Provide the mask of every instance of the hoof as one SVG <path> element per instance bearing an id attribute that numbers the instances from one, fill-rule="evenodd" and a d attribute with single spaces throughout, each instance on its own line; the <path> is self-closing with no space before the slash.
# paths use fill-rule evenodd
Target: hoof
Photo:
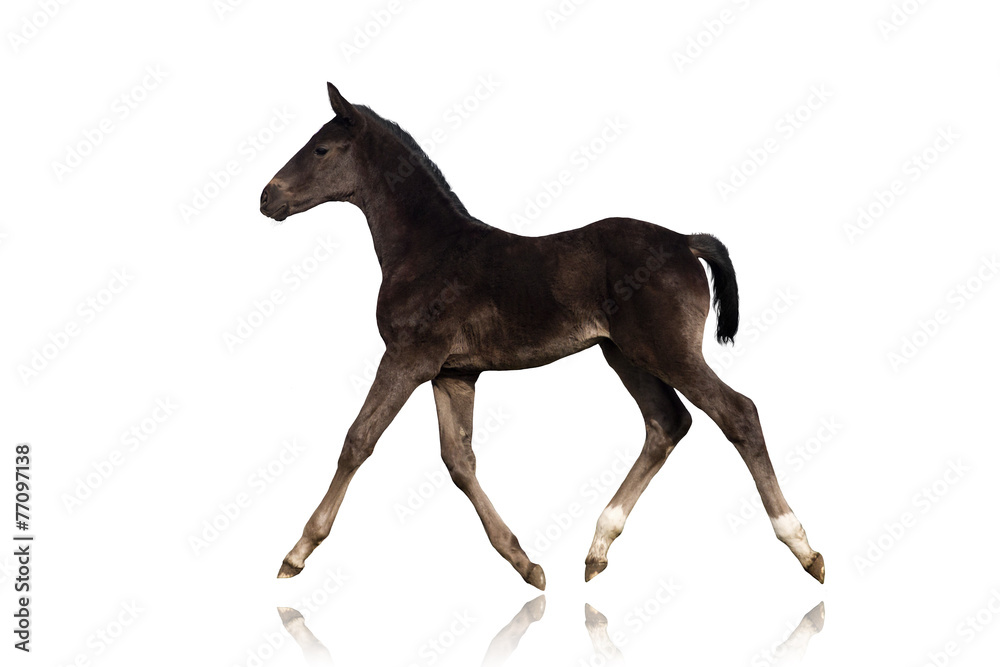
<path id="1" fill-rule="evenodd" d="M 816 556 L 812 563 L 805 570 L 820 583 L 824 583 L 825 577 L 825 566 L 823 556 L 817 552 Z"/>
<path id="2" fill-rule="evenodd" d="M 587 561 L 585 569 L 585 581 L 588 582 L 600 573 L 604 571 L 609 563 L 605 560 L 601 561 Z"/>
<path id="3" fill-rule="evenodd" d="M 285 561 L 284 560 L 278 574 L 278 578 L 291 578 L 299 574 L 304 568 L 294 566 Z"/>
<path id="4" fill-rule="evenodd" d="M 540 590 L 544 591 L 546 583 L 543 569 L 538 564 L 533 564 L 524 578 L 526 582 L 534 586 Z"/>

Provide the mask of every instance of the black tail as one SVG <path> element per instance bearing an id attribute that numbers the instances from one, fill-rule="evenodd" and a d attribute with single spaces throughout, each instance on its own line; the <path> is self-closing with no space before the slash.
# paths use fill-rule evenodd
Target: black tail
<path id="1" fill-rule="evenodd" d="M 688 244 L 693 253 L 706 261 L 711 269 L 714 293 L 713 303 L 717 317 L 717 326 L 716 337 L 720 344 L 731 343 L 737 331 L 739 322 L 738 291 L 735 273 L 727 248 L 715 237 L 709 234 L 688 235 Z"/>

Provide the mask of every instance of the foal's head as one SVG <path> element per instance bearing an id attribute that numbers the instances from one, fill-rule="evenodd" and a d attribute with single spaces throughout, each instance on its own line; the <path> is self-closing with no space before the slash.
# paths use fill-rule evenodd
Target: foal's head
<path id="1" fill-rule="evenodd" d="M 332 84 L 328 83 L 328 91 L 335 118 L 324 125 L 273 177 L 261 194 L 260 209 L 263 214 L 279 221 L 328 201 L 348 201 L 358 188 L 359 180 L 355 140 L 365 128 L 366 120 L 364 114 L 347 101 Z"/>

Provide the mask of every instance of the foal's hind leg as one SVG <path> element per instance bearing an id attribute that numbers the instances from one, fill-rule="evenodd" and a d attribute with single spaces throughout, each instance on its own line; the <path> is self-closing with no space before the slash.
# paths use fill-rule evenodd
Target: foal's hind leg
<path id="1" fill-rule="evenodd" d="M 637 402 L 645 422 L 646 438 L 642 451 L 620 487 L 607 506 L 598 521 L 593 542 L 585 562 L 585 580 L 589 581 L 607 567 L 607 553 L 611 544 L 622 532 L 625 521 L 642 493 L 678 442 L 687 432 L 691 424 L 691 417 L 673 389 L 656 377 L 634 366 L 612 342 L 606 341 L 600 345 L 607 361 L 616 372 L 629 392 Z"/>
<path id="2" fill-rule="evenodd" d="M 475 475 L 475 456 L 471 446 L 473 422 L 473 409 L 476 377 L 439 377 L 432 381 L 439 421 L 442 457 L 454 482 L 471 501 L 481 520 L 492 545 L 513 566 L 526 582 L 544 591 L 545 585 L 544 572 L 540 566 L 531 562 L 519 544 L 517 539 L 500 517 L 481 487 Z"/>
<path id="3" fill-rule="evenodd" d="M 669 365 L 661 377 L 670 383 L 695 405 L 704 411 L 713 419 L 736 448 L 752 475 L 777 537 L 788 546 L 805 570 L 822 584 L 826 575 L 823 556 L 810 547 L 804 530 L 783 497 L 767 451 L 755 404 L 725 384 L 705 362 L 700 352 L 690 354 L 684 362 Z"/>

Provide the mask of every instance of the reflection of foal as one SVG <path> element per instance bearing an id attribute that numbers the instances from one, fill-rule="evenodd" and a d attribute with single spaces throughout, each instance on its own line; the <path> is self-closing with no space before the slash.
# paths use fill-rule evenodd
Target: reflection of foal
<path id="1" fill-rule="evenodd" d="M 727 250 L 716 238 L 704 234 L 684 235 L 635 219 L 611 218 L 575 230 L 541 237 L 523 237 L 489 226 L 471 216 L 412 137 L 366 107 L 351 105 L 328 83 L 330 102 L 336 114 L 294 155 L 262 191 L 260 211 L 278 221 L 327 201 L 349 201 L 366 213 L 383 276 L 376 312 L 378 329 L 387 347 L 362 410 L 349 430 L 328 492 L 306 525 L 300 540 L 285 558 L 278 577 L 293 577 L 303 569 L 307 557 L 328 535 L 351 479 L 416 386 L 432 382 L 440 426 L 442 456 L 455 483 L 471 500 L 495 549 L 531 584 L 544 589 L 543 568 L 531 562 L 478 483 L 471 445 L 475 383 L 481 371 L 538 367 L 597 344 L 639 406 L 647 427 L 642 453 L 598 521 L 585 572 L 587 581 L 607 567 L 607 552 L 643 490 L 689 427 L 692 419 L 677 396 L 677 390 L 716 422 L 747 463 L 776 533 L 813 577 L 824 581 L 823 557 L 809 546 L 804 530 L 784 499 L 770 462 L 754 403 L 724 384 L 704 361 L 701 348 L 710 302 L 709 283 L 698 258 L 709 264 L 714 280 L 718 341 L 732 341 L 738 324 L 737 285 Z"/>

